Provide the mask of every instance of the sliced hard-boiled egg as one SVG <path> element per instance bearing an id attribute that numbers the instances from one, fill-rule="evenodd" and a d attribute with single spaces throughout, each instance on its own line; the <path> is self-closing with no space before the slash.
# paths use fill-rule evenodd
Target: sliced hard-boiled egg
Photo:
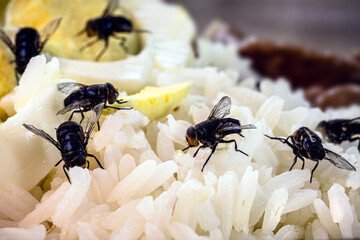
<path id="1" fill-rule="evenodd" d="M 80 32 L 84 29 L 88 20 L 100 17 L 104 11 L 108 1 L 102 0 L 64 0 L 60 1 L 36 0 L 11 0 L 8 5 L 6 13 L 6 26 L 31 27 L 35 28 L 40 32 L 51 21 L 62 16 L 62 22 L 54 34 L 49 40 L 45 46 L 45 50 L 54 56 L 73 59 L 89 60 L 93 61 L 104 46 L 104 41 L 100 41 L 81 52 L 78 50 L 83 46 L 96 38 L 90 38 L 84 34 L 78 36 Z M 119 45 L 119 41 L 114 38 L 110 38 L 109 47 L 101 59 L 101 61 L 110 61 L 122 59 L 126 57 L 126 52 Z M 126 46 L 130 54 L 137 54 L 141 48 L 141 40 L 138 33 L 126 34 Z M 135 18 L 128 12 L 118 8 L 113 14 L 122 16 L 132 21 L 137 29 Z"/>
<path id="2" fill-rule="evenodd" d="M 0 39 L 0 98 L 11 91 L 15 86 L 16 85 L 16 81 L 14 67 L 11 63 L 12 58 L 13 59 L 12 55 L 5 44 L 3 44 Z"/>
<path id="3" fill-rule="evenodd" d="M 115 103 L 114 106 L 119 107 L 132 107 L 143 114 L 151 120 L 158 119 L 165 116 L 177 107 L 181 100 L 187 97 L 189 91 L 191 86 L 192 86 L 192 82 L 184 82 L 175 84 L 168 86 L 162 87 L 158 87 L 148 86 L 138 93 L 134 95 L 126 96 L 122 97 L 122 100 L 127 101 L 127 102 L 120 105 Z M 110 108 L 107 112 L 114 112 Z"/>

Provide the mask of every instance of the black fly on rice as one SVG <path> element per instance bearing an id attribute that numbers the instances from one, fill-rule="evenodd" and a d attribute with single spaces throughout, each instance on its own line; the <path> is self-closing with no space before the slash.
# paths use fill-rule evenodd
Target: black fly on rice
<path id="1" fill-rule="evenodd" d="M 202 144 L 196 151 L 193 157 L 195 157 L 201 148 L 207 148 L 207 147 L 211 149 L 211 153 L 206 160 L 201 170 L 202 171 L 212 155 L 215 151 L 219 143 L 234 143 L 235 151 L 241 152 L 247 156 L 249 155 L 238 149 L 236 141 L 234 139 L 230 140 L 223 140 L 227 135 L 234 134 L 238 134 L 243 137 L 245 137 L 240 133 L 244 129 L 255 129 L 256 127 L 250 124 L 248 125 L 241 125 L 239 120 L 232 118 L 223 118 L 230 113 L 231 103 L 231 99 L 225 95 L 214 107 L 211 112 L 207 120 L 197 124 L 188 128 L 186 134 L 186 139 L 189 146 L 182 150 L 185 151 L 191 147 L 195 147 L 199 145 L 199 141 Z"/>
<path id="2" fill-rule="evenodd" d="M 303 163 L 301 168 L 304 169 L 304 158 L 306 158 L 316 162 L 315 167 L 311 170 L 310 184 L 312 181 L 313 174 L 318 165 L 320 160 L 325 159 L 329 161 L 335 166 L 341 169 L 356 171 L 355 167 L 351 165 L 348 161 L 339 155 L 323 147 L 322 142 L 319 136 L 308 128 L 306 127 L 302 127 L 297 130 L 291 135 L 286 138 L 273 137 L 266 135 L 265 136 L 271 139 L 278 140 L 287 145 L 291 147 L 295 156 L 293 163 L 289 171 L 291 171 L 297 161 L 297 157 L 301 159 Z M 288 142 L 290 138 L 291 142 Z"/>
<path id="3" fill-rule="evenodd" d="M 83 127 L 77 123 L 72 121 L 67 121 L 63 123 L 57 128 L 56 133 L 57 137 L 57 141 L 44 131 L 37 128 L 31 125 L 23 123 L 23 125 L 26 129 L 35 134 L 42 137 L 48 141 L 56 147 L 61 153 L 61 160 L 54 165 L 57 166 L 62 161 L 64 161 L 63 169 L 68 180 L 71 183 L 70 179 L 66 171 L 73 167 L 78 166 L 83 167 L 87 164 L 86 168 L 89 168 L 89 161 L 85 158 L 88 156 L 94 158 L 100 167 L 103 168 L 98 159 L 93 155 L 88 153 L 86 148 L 91 134 L 93 130 L 101 115 L 104 106 L 104 102 L 94 107 L 92 112 L 87 119 Z"/>

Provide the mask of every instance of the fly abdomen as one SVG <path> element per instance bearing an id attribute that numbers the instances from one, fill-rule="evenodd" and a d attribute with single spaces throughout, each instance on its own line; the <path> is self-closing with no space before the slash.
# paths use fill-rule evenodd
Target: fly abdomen
<path id="1" fill-rule="evenodd" d="M 357 122 L 355 123 L 350 124 L 349 128 L 349 132 L 351 132 L 352 136 L 350 137 L 360 137 L 360 123 Z"/>
<path id="2" fill-rule="evenodd" d="M 36 30 L 31 28 L 23 28 L 17 33 L 15 43 L 16 54 L 15 52 L 16 58 L 16 69 L 21 75 L 25 70 L 27 65 L 31 58 L 38 55 L 39 53 L 40 36 Z"/>
<path id="3" fill-rule="evenodd" d="M 128 33 L 133 31 L 133 27 L 131 21 L 128 20 L 128 19 L 121 17 L 113 17 L 114 24 L 114 28 L 115 32 L 123 32 Z"/>
<path id="4" fill-rule="evenodd" d="M 240 121 L 236 119 L 232 118 L 224 118 L 222 119 L 221 120 L 221 124 L 226 125 L 228 123 L 232 123 L 232 126 L 240 126 Z M 230 129 L 227 131 L 223 131 L 222 134 L 224 136 L 232 134 L 238 134 L 242 132 L 240 131 L 242 131 L 240 127 L 239 128 L 235 128 L 235 127 L 231 129 Z"/>
<path id="5" fill-rule="evenodd" d="M 80 157 L 78 156 L 82 156 L 84 157 L 84 161 L 82 162 L 75 166 L 84 166 L 82 165 L 84 165 L 86 161 L 85 160 L 87 155 L 85 146 L 84 145 L 80 140 L 69 140 L 71 141 L 66 141 L 62 147 L 62 157 L 66 164 L 72 161 L 73 161 L 73 159 Z M 69 167 L 71 167 L 76 165 L 73 165 Z"/>

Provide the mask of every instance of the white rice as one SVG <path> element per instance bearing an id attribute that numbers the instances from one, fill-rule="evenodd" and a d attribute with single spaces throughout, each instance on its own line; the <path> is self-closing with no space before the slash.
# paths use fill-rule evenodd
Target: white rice
<path id="1" fill-rule="evenodd" d="M 291 149 L 277 141 L 266 139 L 263 134 L 287 136 L 302 125 L 314 129 L 319 121 L 339 117 L 359 117 L 360 106 L 324 112 L 315 108 L 310 108 L 301 91 L 292 92 L 284 79 L 274 82 L 263 79 L 259 92 L 254 89 L 256 76 L 250 69 L 247 61 L 237 57 L 236 47 L 212 43 L 205 39 L 199 40 L 199 60 L 187 54 L 189 43 L 179 42 L 172 44 L 168 38 L 166 43 L 162 42 L 149 46 L 149 54 L 153 54 L 148 66 L 153 71 L 144 71 L 145 77 L 158 85 L 166 85 L 183 81 L 194 81 L 189 97 L 179 104 L 179 110 L 158 121 L 152 121 L 135 110 L 121 111 L 101 118 L 101 130 L 93 134 L 87 150 L 98 157 L 105 169 L 98 168 L 96 162 L 91 159 L 90 170 L 75 167 L 69 170 L 72 184 L 66 182 L 61 163 L 47 180 L 52 182 L 46 192 L 34 183 L 42 179 L 4 183 L 0 187 L 0 236 L 6 239 L 24 239 L 30 236 L 34 239 L 223 239 L 315 239 L 360 237 L 360 156 L 355 143 L 348 143 L 338 146 L 328 143 L 326 147 L 340 154 L 358 169 L 355 173 L 339 169 L 322 160 L 310 185 L 310 171 L 315 163 L 305 159 L 305 169 L 301 171 L 301 161 L 289 172 L 294 156 Z M 43 149 L 41 154 L 24 151 L 32 159 L 37 158 L 43 165 L 36 168 L 36 175 L 44 177 L 60 156 L 55 148 L 38 137 L 26 135 L 26 131 L 18 126 L 25 122 L 34 124 L 52 134 L 54 127 L 66 119 L 55 115 L 62 103 L 64 97 L 55 93 L 55 83 L 68 80 L 56 77 L 60 66 L 55 58 L 47 65 L 42 56 L 33 59 L 25 73 L 15 97 L 15 107 L 18 113 L 1 127 L 9 129 L 21 129 L 7 134 L 8 139 L 20 139 L 37 149 Z M 239 148 L 250 156 L 235 152 L 233 144 L 221 144 L 201 173 L 200 169 L 210 153 L 209 149 L 200 150 L 198 156 L 193 158 L 196 148 L 189 149 L 187 153 L 179 151 L 187 146 L 185 136 L 187 128 L 206 119 L 213 106 L 224 95 L 231 97 L 233 104 L 229 116 L 240 120 L 242 124 L 253 124 L 258 128 L 243 131 L 245 138 L 233 135 Z M 1 147 L 9 154 L 6 159 L 0 158 L 1 165 L 22 155 L 12 155 L 12 149 L 5 149 L 8 145 Z M 30 104 L 52 102 L 51 107 L 32 109 Z M 36 92 L 24 91 L 35 80 Z M 186 44 L 185 52 L 168 49 Z M 3 172 L 10 180 L 13 173 Z M 4 133 L 0 131 L 0 139 L 6 139 Z M 172 63 L 170 56 L 179 55 Z"/>

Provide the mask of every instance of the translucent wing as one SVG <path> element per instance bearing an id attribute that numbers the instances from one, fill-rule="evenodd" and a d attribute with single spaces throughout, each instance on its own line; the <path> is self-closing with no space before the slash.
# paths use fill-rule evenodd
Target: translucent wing
<path id="1" fill-rule="evenodd" d="M 0 31 L 0 37 L 3 42 L 10 48 L 13 53 L 15 53 L 15 46 L 12 42 L 11 40 L 7 35 L 1 28 Z"/>
<path id="2" fill-rule="evenodd" d="M 57 112 L 57 115 L 61 115 L 73 110 L 78 109 L 81 107 L 87 106 L 91 104 L 90 100 L 86 99 L 82 99 L 67 106 Z"/>
<path id="3" fill-rule="evenodd" d="M 230 113 L 231 104 L 231 100 L 229 97 L 225 96 L 219 101 L 219 103 L 215 105 L 210 114 L 208 118 L 208 120 L 219 118 L 223 118 L 224 117 Z"/>
<path id="4" fill-rule="evenodd" d="M 87 87 L 87 85 L 82 84 L 74 82 L 65 82 L 63 83 L 59 83 L 57 86 L 58 90 L 62 92 L 62 93 L 69 94 L 72 92 L 84 87 Z"/>
<path id="5" fill-rule="evenodd" d="M 55 32 L 59 26 L 61 22 L 62 18 L 57 18 L 48 23 L 42 31 L 41 33 L 41 37 L 42 41 L 39 47 L 39 51 L 41 51 L 46 43 L 49 39 Z"/>
<path id="6" fill-rule="evenodd" d="M 37 128 L 32 125 L 26 124 L 24 123 L 23 125 L 26 129 L 35 134 L 42 137 L 54 145 L 60 151 L 61 151 L 60 144 L 56 141 L 48 134 L 42 130 L 41 130 Z"/>
<path id="7" fill-rule="evenodd" d="M 220 133 L 222 133 L 230 131 L 234 131 L 234 133 L 239 132 L 244 129 L 256 129 L 256 126 L 252 125 L 253 124 L 245 125 L 240 125 L 230 122 L 225 124 L 219 129 L 216 130 Z"/>
<path id="8" fill-rule="evenodd" d="M 109 2 L 107 6 L 102 15 L 102 16 L 106 16 L 110 15 L 118 8 L 119 4 L 119 0 L 109 0 Z"/>
<path id="9" fill-rule="evenodd" d="M 96 105 L 91 112 L 91 113 L 87 119 L 85 121 L 83 125 L 84 130 L 85 134 L 85 145 L 87 145 L 88 141 L 93 130 L 101 115 L 104 107 L 104 103 L 99 103 L 101 104 Z"/>
<path id="10" fill-rule="evenodd" d="M 352 171 L 356 171 L 355 167 L 350 164 L 346 159 L 339 155 L 327 149 L 323 149 L 325 150 L 325 159 L 329 161 L 335 166 L 341 169 L 351 170 Z"/>

